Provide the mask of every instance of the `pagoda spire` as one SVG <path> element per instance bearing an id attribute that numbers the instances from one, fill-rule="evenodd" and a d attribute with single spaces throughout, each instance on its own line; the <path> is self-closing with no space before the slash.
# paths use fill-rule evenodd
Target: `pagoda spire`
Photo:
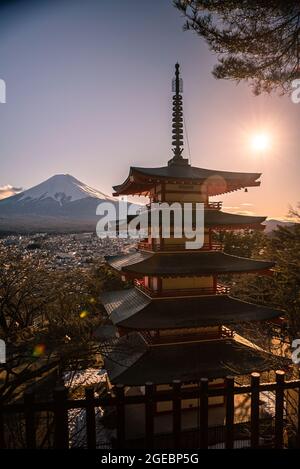
<path id="1" fill-rule="evenodd" d="M 183 141 L 183 105 L 182 100 L 183 82 L 180 76 L 180 67 L 179 63 L 175 63 L 175 76 L 172 81 L 173 102 L 172 123 L 172 143 L 174 156 L 168 163 L 169 165 L 176 164 L 188 164 L 188 160 L 183 158 L 182 155 L 184 142 Z"/>

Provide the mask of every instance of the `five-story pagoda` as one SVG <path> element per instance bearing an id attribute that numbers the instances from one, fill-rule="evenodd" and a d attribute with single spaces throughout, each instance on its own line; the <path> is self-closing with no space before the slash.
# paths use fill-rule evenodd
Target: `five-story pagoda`
<path id="1" fill-rule="evenodd" d="M 250 273 L 261 275 L 268 273 L 274 264 L 270 262 L 243 258 L 223 253 L 222 247 L 213 242 L 213 230 L 260 229 L 265 217 L 245 216 L 221 212 L 221 202 L 210 202 L 210 197 L 249 187 L 259 186 L 260 173 L 245 173 L 210 170 L 191 166 L 188 160 L 182 157 L 183 141 L 182 83 L 179 75 L 179 64 L 176 64 L 176 73 L 173 85 L 172 143 L 174 156 L 166 166 L 155 168 L 131 167 L 128 178 L 120 185 L 114 187 L 116 196 L 127 195 L 138 195 L 149 196 L 150 202 L 185 203 L 204 203 L 204 215 L 205 237 L 203 246 L 199 249 L 185 249 L 185 236 L 179 239 L 172 236 L 168 238 L 151 238 L 151 230 L 148 237 L 138 244 L 137 252 L 107 257 L 107 263 L 125 279 L 133 281 L 134 288 L 104 293 L 102 300 L 112 327 L 113 335 L 105 361 L 105 367 L 112 385 L 119 383 L 136 389 L 148 382 L 152 382 L 162 388 L 176 378 L 187 384 L 199 382 L 200 378 L 207 377 L 212 385 L 220 384 L 226 375 L 244 375 L 250 372 L 271 369 L 272 356 L 234 334 L 234 324 L 241 322 L 273 320 L 283 312 L 239 300 L 228 295 L 228 289 L 219 283 L 219 277 L 225 274 Z"/>

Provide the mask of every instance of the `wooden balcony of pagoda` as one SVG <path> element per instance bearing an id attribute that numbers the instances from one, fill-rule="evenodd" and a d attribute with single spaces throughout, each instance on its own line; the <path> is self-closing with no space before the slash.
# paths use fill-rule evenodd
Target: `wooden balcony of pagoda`
<path id="1" fill-rule="evenodd" d="M 222 201 L 216 201 L 214 202 L 209 202 L 206 204 L 205 205 L 205 209 L 216 210 L 221 210 L 222 208 Z M 146 206 L 147 210 L 151 210 L 152 203 L 147 203 Z M 176 203 L 181 203 L 179 202 L 178 202 Z M 157 201 L 156 203 L 158 203 Z"/>
<path id="2" fill-rule="evenodd" d="M 185 244 L 181 243 L 167 245 L 169 244 L 164 244 L 163 246 L 160 244 L 153 244 L 149 243 L 146 241 L 142 241 L 138 243 L 138 249 L 141 250 L 155 252 L 170 252 L 187 251 Z M 201 249 L 195 249 L 195 251 L 222 251 L 223 247 L 223 245 L 218 243 L 204 243 Z M 193 251 L 193 249 L 189 249 L 188 251 Z"/>
<path id="3" fill-rule="evenodd" d="M 134 282 L 135 287 L 137 288 L 147 295 L 153 297 L 166 297 L 173 298 L 171 297 L 190 296 L 213 295 L 225 295 L 230 293 L 230 287 L 221 283 L 217 283 L 216 287 L 195 288 L 185 289 L 167 290 L 157 291 L 149 288 L 145 286 L 144 281 L 139 279 L 135 279 Z"/>
<path id="4" fill-rule="evenodd" d="M 219 201 L 215 202 L 210 202 L 206 204 L 208 205 L 205 205 L 205 209 L 214 210 L 221 210 L 222 206 L 222 201 Z"/>
<path id="5" fill-rule="evenodd" d="M 234 337 L 234 331 L 224 326 L 220 326 L 217 331 L 211 331 L 186 333 L 178 332 L 178 334 L 159 334 L 153 335 L 146 331 L 141 331 L 142 335 L 146 341 L 150 346 L 156 346 L 168 344 L 188 343 L 201 341 L 206 340 L 216 340 Z"/>

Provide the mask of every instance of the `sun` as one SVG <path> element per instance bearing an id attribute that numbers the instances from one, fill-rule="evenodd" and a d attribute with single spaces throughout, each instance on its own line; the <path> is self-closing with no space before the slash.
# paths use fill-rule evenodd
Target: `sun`
<path id="1" fill-rule="evenodd" d="M 266 150 L 269 148 L 270 144 L 270 137 L 268 134 L 264 133 L 259 133 L 257 134 L 256 134 L 252 137 L 251 142 L 252 149 L 257 152 L 261 152 Z"/>

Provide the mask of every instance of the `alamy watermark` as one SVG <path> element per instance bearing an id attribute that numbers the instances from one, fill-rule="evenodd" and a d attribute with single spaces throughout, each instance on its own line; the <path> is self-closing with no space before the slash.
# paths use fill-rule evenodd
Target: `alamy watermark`
<path id="1" fill-rule="evenodd" d="M 0 104 L 5 104 L 6 102 L 6 84 L 4 80 L 2 79 L 0 79 Z"/>
<path id="2" fill-rule="evenodd" d="M 291 99 L 294 104 L 299 104 L 300 102 L 300 78 L 292 81 L 292 85 L 293 91 L 291 94 Z"/>
<path id="3" fill-rule="evenodd" d="M 170 204 L 166 202 L 160 203 L 152 203 L 144 207 L 140 207 L 135 204 L 128 203 L 126 198 L 116 203 L 108 201 L 99 204 L 97 208 L 96 214 L 103 216 L 97 224 L 96 231 L 99 238 L 112 237 L 129 238 L 136 239 L 150 236 L 157 239 L 162 238 L 185 238 L 185 249 L 199 249 L 203 247 L 204 243 L 204 203 L 185 203 L 181 204 L 177 202 Z M 130 221 L 127 220 L 131 217 Z"/>
<path id="4" fill-rule="evenodd" d="M 6 344 L 4 340 L 0 339 L 0 364 L 2 363 L 6 363 Z"/>
<path id="5" fill-rule="evenodd" d="M 291 356 L 292 360 L 293 363 L 297 365 L 300 363 L 300 339 L 294 339 L 292 342 L 292 348 L 294 349 Z"/>

